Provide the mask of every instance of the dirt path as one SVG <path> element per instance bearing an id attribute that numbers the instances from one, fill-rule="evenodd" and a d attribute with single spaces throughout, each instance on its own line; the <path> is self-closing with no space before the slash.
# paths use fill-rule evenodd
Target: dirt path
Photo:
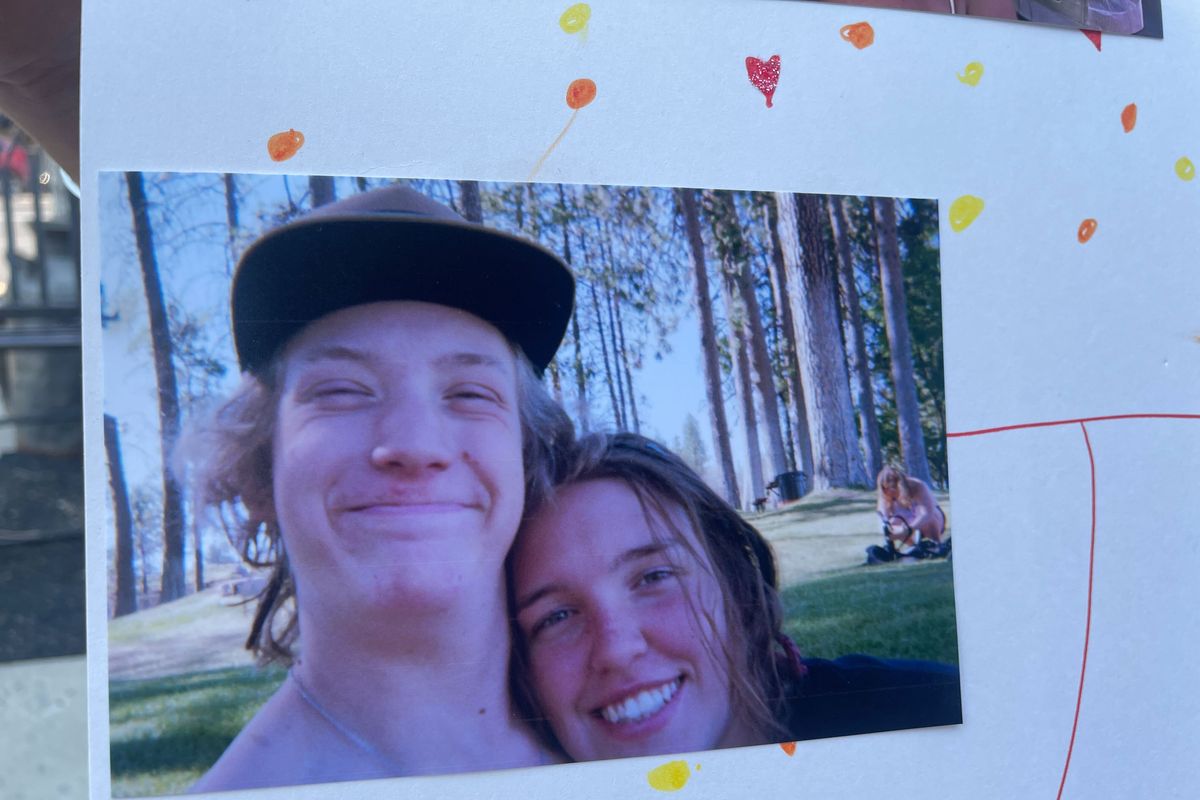
<path id="1" fill-rule="evenodd" d="M 109 660 L 110 680 L 144 679 L 204 670 L 253 665 L 253 657 L 243 648 L 254 616 L 254 604 L 241 605 L 239 597 L 222 595 L 221 583 L 217 582 L 209 588 L 176 601 L 109 621 Z"/>

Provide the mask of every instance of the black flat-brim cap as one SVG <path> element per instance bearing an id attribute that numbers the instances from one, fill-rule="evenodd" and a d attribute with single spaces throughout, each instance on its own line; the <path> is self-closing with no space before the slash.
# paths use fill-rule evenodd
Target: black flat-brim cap
<path id="1" fill-rule="evenodd" d="M 310 323 L 335 311 L 366 303 L 406 300 L 439 304 L 469 312 L 494 326 L 511 342 L 519 346 L 539 374 L 551 362 L 564 334 L 573 309 L 575 284 L 570 269 L 557 255 L 531 241 L 464 220 L 450 209 L 407 187 L 394 186 L 355 195 L 318 209 L 300 219 L 270 231 L 255 242 L 240 259 L 232 284 L 231 307 L 234 342 L 242 371 L 255 373 L 267 366 L 293 336 Z"/>

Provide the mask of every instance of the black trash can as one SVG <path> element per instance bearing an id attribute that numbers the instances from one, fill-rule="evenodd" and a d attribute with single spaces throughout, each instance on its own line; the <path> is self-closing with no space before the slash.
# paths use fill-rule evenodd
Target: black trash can
<path id="1" fill-rule="evenodd" d="M 776 482 L 779 488 L 781 502 L 800 500 L 808 491 L 806 476 L 802 471 L 791 471 L 779 474 L 776 478 Z"/>

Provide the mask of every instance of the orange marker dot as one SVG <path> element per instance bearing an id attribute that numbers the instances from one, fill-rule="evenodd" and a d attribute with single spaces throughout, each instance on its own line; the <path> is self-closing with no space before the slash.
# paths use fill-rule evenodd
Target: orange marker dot
<path id="1" fill-rule="evenodd" d="M 1129 103 L 1123 110 L 1121 116 L 1121 121 L 1125 132 L 1128 133 L 1134 129 L 1137 119 L 1137 106 L 1133 103 Z"/>
<path id="2" fill-rule="evenodd" d="M 1094 218 L 1089 218 L 1080 223 L 1078 230 L 1078 240 L 1081 244 L 1089 241 L 1095 232 L 1098 224 Z"/>
<path id="3" fill-rule="evenodd" d="M 788 756 L 793 756 L 795 752 L 796 748 L 796 742 L 780 742 L 780 746 L 783 750 Z"/>
<path id="4" fill-rule="evenodd" d="M 840 30 L 840 34 L 842 38 L 861 50 L 873 44 L 874 40 L 874 32 L 872 26 L 867 22 L 864 21 L 843 26 Z"/>
<path id="5" fill-rule="evenodd" d="M 271 159 L 277 162 L 287 160 L 294 156 L 303 145 L 306 138 L 302 133 L 290 128 L 288 131 L 277 133 L 270 137 L 267 144 L 268 152 Z"/>
<path id="6" fill-rule="evenodd" d="M 595 99 L 597 91 L 596 84 L 589 78 L 580 78 L 572 81 L 568 87 L 566 95 L 566 103 L 572 109 L 577 110 L 589 104 Z"/>

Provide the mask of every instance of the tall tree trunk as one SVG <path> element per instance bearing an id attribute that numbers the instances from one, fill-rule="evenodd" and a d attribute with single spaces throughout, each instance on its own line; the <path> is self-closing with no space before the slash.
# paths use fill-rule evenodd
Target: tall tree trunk
<path id="1" fill-rule="evenodd" d="M 580 428 L 585 433 L 590 430 L 590 407 L 587 390 L 586 371 L 583 358 L 581 330 L 578 320 L 578 304 L 572 308 L 571 324 L 574 347 L 573 359 L 576 385 L 577 417 Z M 564 259 L 574 272 L 569 229 L 569 218 L 564 187 L 559 183 L 558 190 L 560 203 Z"/>
<path id="2" fill-rule="evenodd" d="M 104 440 L 108 466 L 110 488 L 112 493 L 116 531 L 116 585 L 115 616 L 122 616 L 137 611 L 136 586 L 133 564 L 133 542 L 132 517 L 121 455 L 117 420 L 106 413 L 103 417 Z"/>
<path id="3" fill-rule="evenodd" d="M 837 305 L 836 275 L 824 253 L 819 202 L 813 195 L 776 194 L 778 207 L 780 240 L 789 279 L 798 290 L 792 294 L 798 353 L 806 397 L 814 460 L 813 488 L 818 490 L 853 485 L 867 485 L 868 480 L 857 441 Z"/>
<path id="4" fill-rule="evenodd" d="M 703 355 L 707 394 L 714 446 L 717 451 L 725 487 L 725 498 L 735 508 L 741 507 L 721 386 L 721 372 L 717 353 L 716 330 L 708 281 L 704 245 L 699 222 L 699 213 L 694 189 L 676 189 L 676 198 L 684 219 L 694 270 L 697 308 L 699 312 L 700 336 Z"/>
<path id="5" fill-rule="evenodd" d="M 458 184 L 460 191 L 463 216 L 470 222 L 483 223 L 483 218 L 481 196 L 479 182 L 472 180 L 459 180 Z"/>
<path id="6" fill-rule="evenodd" d="M 594 278 L 589 284 L 589 291 L 594 314 L 596 318 L 598 330 L 598 335 L 601 345 L 603 366 L 610 396 L 610 402 L 612 407 L 615 427 L 619 430 L 624 429 L 621 406 L 618 402 L 617 392 L 615 383 L 616 379 L 609 357 L 607 335 L 604 324 L 597 290 Z"/>
<path id="7" fill-rule="evenodd" d="M 858 411 L 860 440 L 869 476 L 877 476 L 882 466 L 882 452 L 880 431 L 874 403 L 874 394 L 866 348 L 860 301 L 855 278 L 855 268 L 849 237 L 849 225 L 842 197 L 828 196 L 827 210 L 834 233 L 837 248 L 839 285 L 846 312 L 847 355 L 853 401 Z"/>
<path id="8" fill-rule="evenodd" d="M 611 230 L 606 220 L 601 224 L 600 215 L 596 214 L 593 218 L 596 230 L 600 263 L 594 279 L 604 281 L 604 307 L 607 318 L 607 331 L 605 332 L 603 323 L 600 324 L 602 335 L 606 335 L 612 354 L 612 377 L 615 381 L 616 397 L 614 407 L 619 410 L 616 415 L 618 430 L 629 430 L 625 399 L 624 374 L 622 367 L 622 354 L 617 337 L 613 308 L 613 280 L 617 273 L 611 246 Z M 601 319 L 599 304 L 595 299 L 597 319 Z"/>
<path id="9" fill-rule="evenodd" d="M 746 359 L 753 362 L 753 381 L 745 383 L 745 390 L 750 399 L 745 405 L 754 417 L 753 392 L 757 389 L 772 459 L 772 467 L 776 475 L 788 469 L 780 424 L 776 389 L 759 305 L 750 273 L 749 251 L 731 195 L 726 191 L 704 191 L 703 196 L 722 264 L 722 271 L 731 321 L 736 319 L 740 322 L 735 329 L 745 346 Z M 764 497 L 765 492 L 761 490 L 762 474 L 760 457 L 760 468 L 752 478 L 756 499 Z"/>
<path id="10" fill-rule="evenodd" d="M 310 176 L 309 182 L 312 205 L 314 209 L 331 203 L 336 200 L 334 181 L 333 176 Z"/>
<path id="11" fill-rule="evenodd" d="M 563 395 L 559 367 L 557 357 L 548 364 L 548 370 L 550 374 L 551 382 L 552 396 L 559 406 L 563 406 Z"/>
<path id="12" fill-rule="evenodd" d="M 149 573 L 146 549 L 145 535 L 137 535 L 135 538 L 135 545 L 138 555 L 138 561 L 141 565 L 140 581 L 141 585 L 141 593 L 144 598 L 149 596 Z"/>
<path id="13" fill-rule="evenodd" d="M 899 439 L 906 472 L 911 476 L 930 483 L 929 467 L 920 420 L 920 410 L 913 373 L 913 364 L 904 286 L 898 242 L 897 223 L 894 199 L 872 199 L 873 214 L 881 251 L 880 278 L 885 320 L 891 360 L 891 373 L 896 399 Z"/>
<path id="14" fill-rule="evenodd" d="M 614 297 L 616 328 L 618 334 L 622 365 L 625 373 L 625 384 L 628 389 L 629 410 L 634 432 L 640 434 L 640 423 L 637 409 L 636 396 L 624 332 L 620 304 Z"/>
<path id="15" fill-rule="evenodd" d="M 194 568 L 195 590 L 199 592 L 205 589 L 203 545 L 203 530 L 194 512 L 190 518 L 190 524 L 193 542 Z"/>
<path id="16" fill-rule="evenodd" d="M 227 254 L 229 267 L 228 274 L 232 276 L 232 268 L 237 262 L 239 255 L 237 243 L 237 238 L 240 227 L 239 218 L 239 208 L 235 176 L 231 173 L 223 173 L 223 184 L 226 210 L 227 230 Z"/>
<path id="17" fill-rule="evenodd" d="M 161 601 L 166 602 L 183 596 L 186 590 L 184 572 L 184 521 L 182 492 L 169 468 L 171 451 L 178 437 L 180 424 L 178 396 L 172 344 L 142 175 L 136 172 L 126 172 L 126 178 L 138 254 L 147 302 L 151 341 L 155 366 L 160 429 L 160 448 L 163 491 L 163 568 L 161 584 Z"/>
<path id="18" fill-rule="evenodd" d="M 576 397 L 578 422 L 582 432 L 586 433 L 591 430 L 590 413 L 590 405 L 587 388 L 586 370 L 582 353 L 582 347 L 580 326 L 578 320 L 578 309 L 573 309 L 571 321 L 574 344 L 573 360 L 576 386 Z"/>
<path id="19" fill-rule="evenodd" d="M 621 414 L 620 426 L 622 430 L 630 430 L 626 413 L 626 403 L 624 377 L 627 371 L 627 367 L 624 363 L 624 354 L 620 346 L 617 334 L 614 307 L 614 293 L 611 287 L 606 286 L 605 293 L 605 302 L 608 320 L 608 332 L 612 349 L 618 399 Z"/>
<path id="20" fill-rule="evenodd" d="M 726 284 L 724 295 L 731 326 L 734 330 L 733 342 L 736 383 L 742 407 L 742 413 L 747 445 L 747 454 L 749 463 L 751 498 L 752 503 L 765 498 L 764 474 L 760 444 L 749 353 L 749 344 L 745 321 L 737 321 L 732 317 L 739 312 L 733 307 L 736 301 L 730 287 Z"/>
<path id="21" fill-rule="evenodd" d="M 808 417 L 806 395 L 800 368 L 792 303 L 793 292 L 789 282 L 780 241 L 778 213 L 775 199 L 768 195 L 764 201 L 767 212 L 767 224 L 771 241 L 770 277 L 784 338 L 788 392 L 795 422 L 794 439 L 800 460 L 800 468 L 811 482 L 813 474 L 813 454 Z"/>

